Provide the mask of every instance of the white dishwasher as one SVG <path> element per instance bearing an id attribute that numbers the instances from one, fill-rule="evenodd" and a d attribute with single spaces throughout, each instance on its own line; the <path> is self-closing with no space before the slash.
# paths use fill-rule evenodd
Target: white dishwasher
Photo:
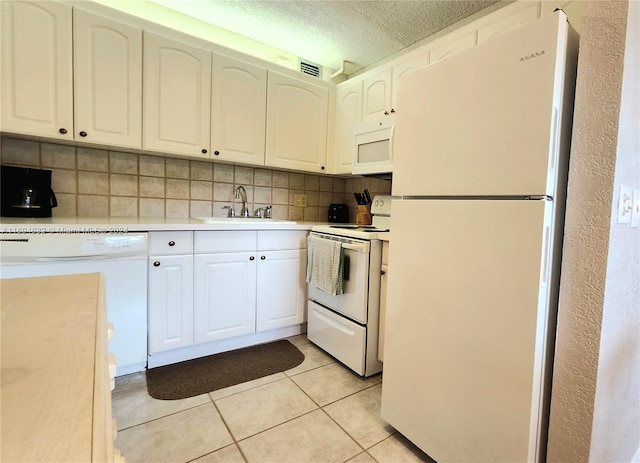
<path id="1" fill-rule="evenodd" d="M 116 330 L 108 348 L 116 357 L 118 376 L 144 370 L 147 362 L 147 275 L 148 233 L 109 234 L 77 233 L 1 233 L 0 238 L 0 279 L 91 273 L 102 273 L 106 278 L 107 317 Z M 34 284 L 33 291 L 39 291 L 38 286 Z"/>

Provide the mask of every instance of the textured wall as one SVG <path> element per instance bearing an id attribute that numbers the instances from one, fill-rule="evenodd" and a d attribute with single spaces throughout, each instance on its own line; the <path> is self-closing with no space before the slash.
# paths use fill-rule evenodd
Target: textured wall
<path id="1" fill-rule="evenodd" d="M 547 458 L 549 462 L 589 462 L 600 347 L 600 336 L 604 305 L 614 180 L 627 10 L 627 2 L 614 1 L 608 2 L 593 1 L 585 4 L 581 36 L 571 156 L 558 320 L 558 336 L 555 359 Z"/>
<path id="2" fill-rule="evenodd" d="M 618 140 L 614 185 L 614 197 L 609 246 L 600 347 L 600 351 L 591 442 L 590 462 L 629 462 L 640 444 L 640 228 L 632 228 L 627 224 L 617 224 L 615 215 L 618 202 L 620 184 L 640 189 L 640 2 L 632 0 L 629 4 Z"/>

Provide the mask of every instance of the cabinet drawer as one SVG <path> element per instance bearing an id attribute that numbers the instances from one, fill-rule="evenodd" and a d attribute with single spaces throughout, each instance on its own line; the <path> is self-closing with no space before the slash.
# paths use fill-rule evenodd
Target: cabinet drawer
<path id="1" fill-rule="evenodd" d="M 249 231 L 235 231 L 211 231 L 195 232 L 195 253 L 216 253 L 237 252 L 256 251 L 257 233 L 255 230 Z"/>
<path id="2" fill-rule="evenodd" d="M 299 249 L 306 249 L 307 245 L 307 240 L 308 230 L 269 230 L 265 231 L 258 231 L 257 248 L 260 251 L 278 250 Z"/>
<path id="3" fill-rule="evenodd" d="M 170 232 L 153 232 L 149 234 L 149 256 L 164 255 L 191 254 L 193 251 L 193 232 L 189 231 Z"/>
<path id="4" fill-rule="evenodd" d="M 365 355 L 366 328 L 336 314 L 309 300 L 308 307 L 308 330 L 307 335 L 309 340 L 331 354 L 357 373 L 362 375 L 366 372 L 364 363 Z"/>

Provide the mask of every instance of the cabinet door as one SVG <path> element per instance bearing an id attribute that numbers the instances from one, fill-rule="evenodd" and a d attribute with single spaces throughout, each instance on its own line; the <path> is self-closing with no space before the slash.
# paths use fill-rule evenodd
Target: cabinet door
<path id="1" fill-rule="evenodd" d="M 288 168 L 318 173 L 324 171 L 327 151 L 328 107 L 329 92 L 327 87 L 296 79 L 269 70 L 267 108 L 267 128 L 266 165 L 273 167 Z"/>
<path id="2" fill-rule="evenodd" d="M 49 137 L 69 140 L 73 139 L 72 8 L 56 2 L 2 2 L 2 38 L 1 42 L 2 68 L 2 131 Z"/>
<path id="3" fill-rule="evenodd" d="M 135 148 L 141 148 L 142 100 L 142 30 L 81 11 L 75 9 L 74 16 L 75 139 L 91 142 Z"/>
<path id="4" fill-rule="evenodd" d="M 392 106 L 395 111 L 399 111 L 397 100 L 397 93 L 402 83 L 403 78 L 415 70 L 423 68 L 429 64 L 429 53 L 427 52 L 412 59 L 399 64 L 393 67 L 392 74 L 393 79 L 392 82 Z"/>
<path id="5" fill-rule="evenodd" d="M 349 80 L 344 83 L 339 85 L 336 90 L 336 122 L 335 126 L 336 134 L 335 139 L 336 147 L 335 151 L 336 159 L 336 173 L 340 174 L 347 173 L 351 173 L 353 164 L 354 152 L 355 147 L 353 130 L 356 125 L 362 122 L 362 106 L 363 84 L 362 80 Z"/>
<path id="6" fill-rule="evenodd" d="M 364 79 L 363 86 L 363 121 L 375 119 L 382 117 L 392 111 L 391 102 L 391 93 L 392 73 L 392 69 L 386 69 Z"/>
<path id="7" fill-rule="evenodd" d="M 260 252 L 259 257 L 257 277 L 257 331 L 261 331 L 302 324 L 305 320 L 306 286 L 305 280 L 306 262 L 306 249 L 296 250 Z"/>
<path id="8" fill-rule="evenodd" d="M 265 146 L 267 70 L 220 55 L 213 54 L 213 65 L 211 149 L 214 159 L 258 165 L 265 165 Z"/>
<path id="9" fill-rule="evenodd" d="M 430 63 L 434 63 L 458 52 L 472 47 L 476 45 L 476 32 L 474 31 L 437 47 L 432 49 L 430 52 Z"/>
<path id="10" fill-rule="evenodd" d="M 167 256 L 151 258 L 149 262 L 148 302 L 149 306 L 149 353 L 152 354 L 164 351 L 193 345 L 193 255 L 180 255 L 178 256 Z"/>
<path id="11" fill-rule="evenodd" d="M 538 2 L 533 2 L 531 5 L 509 16 L 484 27 L 478 28 L 478 43 L 484 42 L 503 33 L 520 26 L 539 17 L 538 12 Z"/>
<path id="12" fill-rule="evenodd" d="M 144 114 L 143 149 L 209 158 L 210 130 L 211 72 L 211 52 L 150 33 L 144 32 Z"/>
<path id="13" fill-rule="evenodd" d="M 256 275 L 256 267 L 255 252 L 205 254 L 195 255 L 195 343 L 201 343 L 215 341 L 255 332 L 256 293 L 255 289 Z"/>

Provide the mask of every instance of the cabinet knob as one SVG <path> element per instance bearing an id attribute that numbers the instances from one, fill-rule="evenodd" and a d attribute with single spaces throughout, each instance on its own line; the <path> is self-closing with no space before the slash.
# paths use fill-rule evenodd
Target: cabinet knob
<path id="1" fill-rule="evenodd" d="M 175 242 L 175 241 L 170 241 L 169 240 L 168 245 L 172 247 L 173 245 L 174 247 L 176 243 Z"/>
<path id="2" fill-rule="evenodd" d="M 83 131 L 80 131 L 79 134 L 81 137 L 85 137 L 87 136 L 87 132 Z"/>
<path id="3" fill-rule="evenodd" d="M 206 149 L 202 149 L 202 153 L 205 154 L 209 151 Z"/>
<path id="4" fill-rule="evenodd" d="M 155 261 L 153 264 L 154 267 L 158 267 L 160 266 L 160 262 L 159 261 Z"/>
<path id="5" fill-rule="evenodd" d="M 265 257 L 264 255 L 260 257 L 261 260 L 265 260 L 266 259 L 266 255 Z"/>
<path id="6" fill-rule="evenodd" d="M 214 153 L 214 155 L 218 156 L 220 153 L 218 150 L 215 150 Z"/>
<path id="7" fill-rule="evenodd" d="M 395 109 L 392 108 L 390 111 L 391 113 L 395 113 Z"/>
<path id="8" fill-rule="evenodd" d="M 321 170 L 325 170 L 325 166 L 321 166 Z"/>
<path id="9" fill-rule="evenodd" d="M 59 131 L 60 134 L 67 134 L 67 129 L 63 128 L 60 128 Z"/>
<path id="10" fill-rule="evenodd" d="M 249 260 L 253 261 L 255 258 L 254 256 L 250 256 Z"/>

